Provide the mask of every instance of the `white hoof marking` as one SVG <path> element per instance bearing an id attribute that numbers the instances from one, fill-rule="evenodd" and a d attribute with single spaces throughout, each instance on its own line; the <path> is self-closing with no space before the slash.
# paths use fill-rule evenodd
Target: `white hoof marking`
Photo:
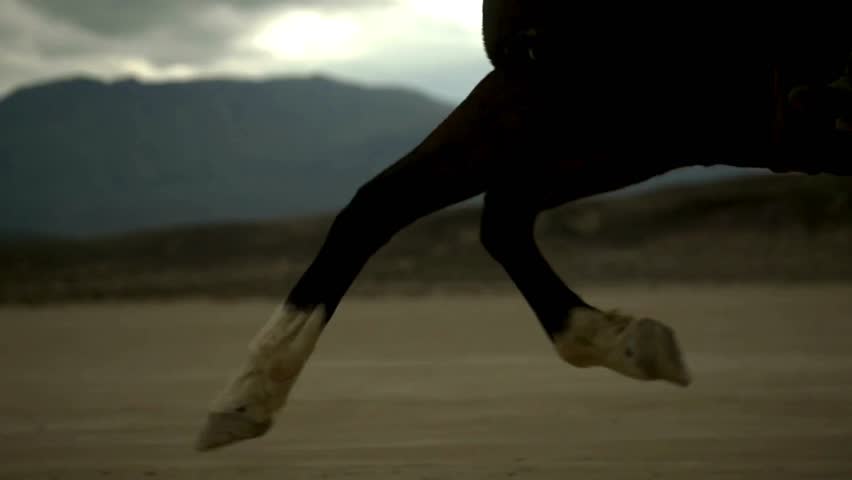
<path id="1" fill-rule="evenodd" d="M 671 328 L 657 321 L 649 319 L 637 319 L 614 312 L 600 312 L 592 309 L 578 308 L 572 312 L 568 328 L 563 332 L 554 336 L 554 345 L 560 357 L 569 364 L 581 368 L 597 366 L 603 366 L 628 377 L 643 380 L 664 380 L 686 387 L 692 380 L 683 359 L 681 352 Z"/>
<path id="2" fill-rule="evenodd" d="M 210 408 L 210 415 L 199 442 L 220 445 L 231 443 L 263 434 L 272 422 L 274 417 L 284 405 L 298 377 L 316 346 L 327 318 L 325 310 L 322 306 L 309 311 L 299 310 L 285 304 L 278 307 L 271 317 L 250 342 L 248 357 L 220 394 L 214 400 Z M 253 435 L 236 432 L 232 427 L 241 423 L 238 418 L 244 419 L 242 424 L 252 426 Z M 231 430 L 223 432 L 215 427 L 220 424 Z M 267 426 L 262 428 L 253 426 Z"/>

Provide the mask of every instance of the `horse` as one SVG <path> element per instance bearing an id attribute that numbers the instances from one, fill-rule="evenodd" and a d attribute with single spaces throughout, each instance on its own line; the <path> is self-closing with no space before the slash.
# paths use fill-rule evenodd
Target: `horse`
<path id="1" fill-rule="evenodd" d="M 417 145 L 363 185 L 335 217 L 315 258 L 249 345 L 249 357 L 212 403 L 195 445 L 202 452 L 264 435 L 271 427 L 337 307 L 367 261 L 404 227 L 445 208 L 483 194 L 480 233 L 482 246 L 506 273 L 530 307 L 559 358 L 576 368 L 603 367 L 640 381 L 660 380 L 686 388 L 693 380 L 673 328 L 658 320 L 591 305 L 562 281 L 538 249 L 533 230 L 540 212 L 586 197 L 623 188 L 682 167 L 724 165 L 809 174 L 852 175 L 852 132 L 847 121 L 852 108 L 848 63 L 852 45 L 844 38 L 813 38 L 776 35 L 768 46 L 758 42 L 725 44 L 718 23 L 700 27 L 696 14 L 680 12 L 682 22 L 665 22 L 651 12 L 588 12 L 569 2 L 525 0 L 484 0 L 482 32 L 485 53 L 492 67 L 462 102 Z M 757 66 L 768 63 L 768 116 L 756 109 Z"/>

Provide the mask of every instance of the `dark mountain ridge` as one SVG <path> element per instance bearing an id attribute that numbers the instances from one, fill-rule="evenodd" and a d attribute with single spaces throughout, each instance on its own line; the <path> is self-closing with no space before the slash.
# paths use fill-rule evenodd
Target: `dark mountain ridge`
<path id="1" fill-rule="evenodd" d="M 349 198 L 359 184 L 417 144 L 452 108 L 416 92 L 397 88 L 366 88 L 317 76 L 256 81 L 212 80 L 150 84 L 127 80 L 108 83 L 86 78 L 76 78 L 19 89 L 0 101 L 0 230 L 68 234 L 106 233 L 169 225 L 314 214 L 338 207 Z"/>

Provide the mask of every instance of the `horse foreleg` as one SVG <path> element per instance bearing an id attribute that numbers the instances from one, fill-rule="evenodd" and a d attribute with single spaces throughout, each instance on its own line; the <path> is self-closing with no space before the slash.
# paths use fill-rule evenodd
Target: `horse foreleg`
<path id="1" fill-rule="evenodd" d="M 368 260 L 399 231 L 419 218 L 482 193 L 489 178 L 491 149 L 494 144 L 493 120 L 501 109 L 500 80 L 491 73 L 473 91 L 420 145 L 360 188 L 349 203 L 336 217 L 316 257 L 251 346 L 249 358 L 214 403 L 197 443 L 198 449 L 207 450 L 263 435 L 269 429 L 276 414 L 282 407 L 321 334 L 333 315 L 339 303 Z"/>

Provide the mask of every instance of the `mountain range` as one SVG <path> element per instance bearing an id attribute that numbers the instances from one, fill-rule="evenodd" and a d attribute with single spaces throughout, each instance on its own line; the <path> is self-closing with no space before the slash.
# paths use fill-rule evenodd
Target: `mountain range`
<path id="1" fill-rule="evenodd" d="M 0 236 L 17 238 L 32 235 L 93 235 L 181 225 L 253 220 L 322 214 L 342 207 L 360 185 L 420 142 L 455 106 L 406 88 L 370 88 L 321 76 L 303 76 L 251 81 L 219 79 L 149 84 L 130 79 L 108 82 L 87 78 L 68 78 L 20 88 L 0 101 Z M 649 184 L 693 181 L 732 173 L 705 169 L 680 172 Z"/>

